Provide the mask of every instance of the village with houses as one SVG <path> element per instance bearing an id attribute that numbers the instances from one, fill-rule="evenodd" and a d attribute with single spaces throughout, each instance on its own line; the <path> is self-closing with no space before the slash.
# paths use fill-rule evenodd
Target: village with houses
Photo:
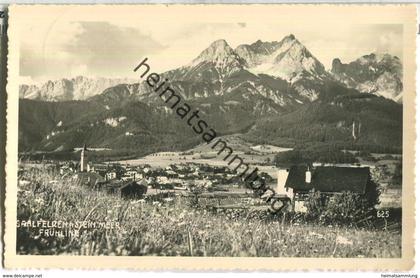
<path id="1" fill-rule="evenodd" d="M 129 161 L 99 162 L 91 161 L 89 154 L 91 150 L 86 146 L 75 151 L 80 153 L 80 161 L 43 161 L 49 172 L 56 174 L 63 178 L 70 178 L 76 183 L 81 186 L 115 195 L 124 199 L 134 199 L 173 200 L 176 196 L 201 198 L 204 200 L 219 199 L 218 202 L 203 202 L 213 208 L 222 209 L 237 209 L 264 208 L 264 202 L 258 199 L 251 188 L 245 184 L 244 179 L 230 168 L 214 162 L 214 157 L 193 161 L 173 161 L 174 153 L 164 153 L 153 154 L 148 157 L 166 158 L 168 160 L 158 165 L 151 160 L 152 165 L 145 163 L 133 163 Z M 379 183 L 380 197 L 380 204 L 377 208 L 401 208 L 401 189 L 391 185 L 386 164 L 380 163 L 314 163 L 302 165 L 291 165 L 287 167 L 277 167 L 268 163 L 260 163 L 262 169 L 268 171 L 259 173 L 263 180 L 275 193 L 274 198 L 287 202 L 289 210 L 300 213 L 307 213 L 305 205 L 309 193 L 317 191 L 324 196 L 328 197 L 345 192 L 349 192 L 364 196 L 375 194 L 375 190 L 372 186 L 372 179 Z M 275 153 L 270 146 L 258 146 L 254 149 L 269 149 L 271 154 Z M 229 203 L 221 201 L 228 199 Z"/>
<path id="2" fill-rule="evenodd" d="M 410 178 L 402 174 L 406 170 L 407 136 L 403 121 L 403 66 L 400 53 L 374 53 L 372 46 L 350 57 L 337 54 L 352 52 L 353 34 L 343 45 L 350 47 L 336 50 L 324 62 L 314 56 L 326 49 L 311 50 L 324 36 L 312 37 L 320 31 L 316 28 L 307 37 L 288 27 L 269 41 L 256 33 L 249 40 L 234 32 L 218 33 L 196 45 L 188 43 L 195 51 L 182 49 L 185 59 L 177 64 L 163 56 L 169 67 L 163 70 L 155 66 L 160 62 L 146 50 L 143 57 L 136 51 L 121 71 L 126 78 L 74 76 L 64 72 L 45 77 L 45 82 L 19 84 L 19 101 L 17 197 L 17 221 L 110 222 L 120 223 L 112 230 L 88 227 L 77 230 L 78 237 L 46 237 L 33 227 L 17 227 L 17 252 L 23 255 L 32 254 L 164 256 L 251 257 L 353 257 L 398 258 L 402 255 L 403 207 L 402 197 Z M 122 54 L 119 50 L 116 56 L 98 60 L 97 65 L 120 60 Z M 401 30 L 385 26 L 389 32 L 401 34 Z M 187 27 L 182 34 L 195 35 Z M 81 22 L 80 31 L 91 25 Z M 377 34 L 375 25 L 369 34 Z M 367 41 L 368 46 L 380 38 Z M 73 49 L 73 39 L 67 48 Z M 80 62 L 77 56 L 71 64 Z M 97 37 L 95 33 L 83 37 Z"/>

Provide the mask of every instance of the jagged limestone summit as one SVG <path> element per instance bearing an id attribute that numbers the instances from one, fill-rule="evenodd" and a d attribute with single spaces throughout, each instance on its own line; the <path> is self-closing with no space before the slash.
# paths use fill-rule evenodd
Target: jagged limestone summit
<path id="1" fill-rule="evenodd" d="M 291 147 L 308 142 L 335 143 L 346 147 L 354 145 L 351 135 L 354 119 L 362 123 L 362 133 L 356 145 L 372 147 L 381 146 L 394 148 L 398 151 L 401 147 L 402 135 L 402 76 L 400 59 L 386 54 L 368 54 L 347 65 L 335 58 L 330 71 L 292 34 L 279 41 L 263 42 L 259 40 L 254 43 L 240 45 L 234 49 L 223 39 L 215 41 L 184 66 L 159 74 L 170 81 L 171 87 L 186 100 L 197 108 L 206 120 L 210 124 L 223 135 L 236 133 L 251 141 Z M 138 80 L 76 77 L 47 82 L 40 85 L 20 85 L 20 124 L 19 145 L 20 151 L 66 151 L 85 143 L 93 146 L 117 150 L 138 151 L 183 150 L 200 143 L 199 138 L 173 116 L 171 110 L 147 84 Z M 146 57 L 138 57 L 140 61 Z"/>

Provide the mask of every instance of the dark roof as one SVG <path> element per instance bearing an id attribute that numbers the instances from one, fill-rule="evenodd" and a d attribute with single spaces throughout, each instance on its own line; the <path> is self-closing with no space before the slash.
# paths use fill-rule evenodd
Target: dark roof
<path id="1" fill-rule="evenodd" d="M 134 181 L 129 181 L 131 182 L 127 182 L 122 185 L 121 188 L 123 188 L 131 186 L 146 187 L 147 189 L 147 185 L 146 185 L 142 182 L 138 183 Z"/>
<path id="2" fill-rule="evenodd" d="M 117 187 L 115 188 L 122 187 L 124 184 L 124 182 L 120 180 L 114 179 L 112 180 L 108 180 L 103 182 L 103 184 L 107 187 Z"/>
<path id="3" fill-rule="evenodd" d="M 318 191 L 323 192 L 341 192 L 348 191 L 358 193 L 365 193 L 366 185 L 369 178 L 370 172 L 368 167 L 341 167 L 327 166 L 317 167 L 311 170 L 312 174 L 311 184 L 307 184 L 305 181 L 305 173 L 308 167 L 302 166 L 291 166 L 288 177 L 286 181 L 286 186 L 294 189 L 297 191 L 308 191 L 314 188 Z"/>
<path id="4" fill-rule="evenodd" d="M 307 168 L 308 167 L 302 166 L 291 166 L 291 168 L 289 169 L 285 187 L 287 187 L 300 190 L 304 190 L 303 186 L 307 186 L 305 182 L 305 172 Z M 310 189 L 308 186 L 308 190 Z"/>
<path id="5" fill-rule="evenodd" d="M 104 178 L 98 174 L 94 172 L 78 172 L 76 175 L 78 179 L 82 182 L 86 182 L 90 179 L 91 182 L 96 182 L 96 181 L 100 182 L 104 180 Z"/>
<path id="6" fill-rule="evenodd" d="M 139 183 L 138 183 L 134 181 L 129 181 L 115 180 L 111 180 L 109 181 L 104 181 L 99 183 L 99 185 L 104 186 L 107 188 L 124 188 L 130 186 L 135 186 L 146 187 L 147 189 L 147 183 L 144 181 L 143 180 Z"/>

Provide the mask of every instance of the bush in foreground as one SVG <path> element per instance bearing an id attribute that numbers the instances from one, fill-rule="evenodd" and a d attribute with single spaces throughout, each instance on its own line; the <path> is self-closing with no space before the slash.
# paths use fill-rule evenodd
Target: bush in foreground
<path id="1" fill-rule="evenodd" d="M 379 186 L 369 177 L 366 187 L 366 191 L 364 195 L 351 192 L 344 192 L 327 197 L 319 192 L 311 192 L 306 202 L 306 206 L 308 209 L 307 217 L 308 219 L 317 221 L 321 223 L 330 224 L 336 224 L 350 226 L 355 226 L 366 219 L 369 219 L 376 214 L 375 206 L 379 203 Z"/>

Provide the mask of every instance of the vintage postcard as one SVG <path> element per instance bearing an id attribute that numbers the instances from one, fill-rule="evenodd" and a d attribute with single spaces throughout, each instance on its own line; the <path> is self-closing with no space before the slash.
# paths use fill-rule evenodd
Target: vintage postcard
<path id="1" fill-rule="evenodd" d="M 414 265 L 414 127 L 416 6 L 410 5 L 218 5 L 13 5 L 9 7 L 8 39 L 6 205 L 5 263 L 7 267 L 58 268 L 110 268 L 208 270 L 409 270 Z"/>

